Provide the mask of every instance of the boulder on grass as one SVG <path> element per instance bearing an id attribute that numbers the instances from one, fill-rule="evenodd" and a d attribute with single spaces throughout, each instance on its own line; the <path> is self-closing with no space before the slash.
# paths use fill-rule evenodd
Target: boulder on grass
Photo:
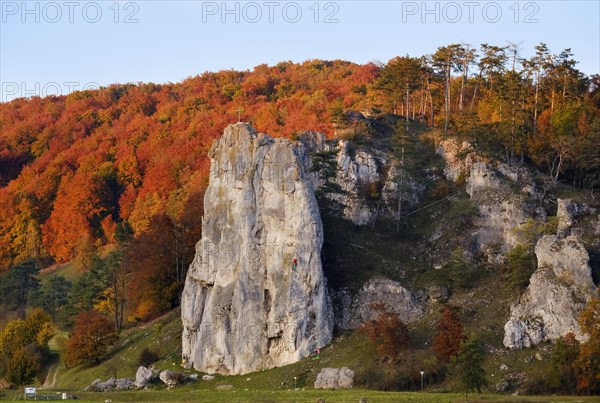
<path id="1" fill-rule="evenodd" d="M 323 368 L 317 376 L 314 386 L 315 389 L 348 389 L 352 388 L 354 380 L 354 371 L 346 367 L 340 369 L 336 368 Z"/>
<path id="2" fill-rule="evenodd" d="M 169 387 L 175 386 L 180 384 L 184 382 L 185 381 L 187 377 L 183 374 L 168 370 L 163 370 L 165 371 L 160 372 L 159 376 L 160 380 L 164 383 Z"/>

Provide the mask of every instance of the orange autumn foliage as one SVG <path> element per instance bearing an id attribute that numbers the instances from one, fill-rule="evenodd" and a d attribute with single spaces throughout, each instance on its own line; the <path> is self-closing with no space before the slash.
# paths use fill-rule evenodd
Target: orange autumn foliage
<path id="1" fill-rule="evenodd" d="M 68 96 L 22 99 L 0 104 L 0 257 L 0 270 L 7 269 L 16 262 L 23 260 L 29 222 L 34 222 L 42 231 L 40 251 L 51 261 L 64 262 L 77 257 L 77 238 L 86 237 L 91 242 L 113 242 L 114 226 L 125 218 L 138 233 L 148 230 L 149 219 L 165 213 L 193 172 L 201 172 L 199 186 L 204 186 L 208 175 L 208 149 L 227 125 L 236 121 L 240 112 L 242 120 L 251 122 L 259 130 L 278 136 L 290 136 L 298 131 L 310 129 L 333 134 L 327 105 L 340 99 L 346 108 L 358 108 L 363 101 L 356 89 L 368 85 L 380 68 L 372 64 L 361 66 L 343 61 L 316 61 L 297 64 L 285 61 L 274 66 L 261 65 L 250 71 L 224 71 L 196 76 L 177 84 L 136 84 L 113 85 L 98 90 L 74 92 Z"/>
<path id="2" fill-rule="evenodd" d="M 65 357 L 65 362 L 71 365 L 75 365 L 84 361 L 93 360 L 97 362 L 106 351 L 109 346 L 118 340 L 118 336 L 116 332 L 114 324 L 108 318 L 96 311 L 83 311 L 78 314 L 66 346 Z"/>

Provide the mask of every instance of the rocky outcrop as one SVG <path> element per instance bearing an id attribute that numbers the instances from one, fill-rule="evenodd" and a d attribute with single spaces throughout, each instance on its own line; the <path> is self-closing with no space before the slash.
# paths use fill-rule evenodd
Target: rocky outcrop
<path id="1" fill-rule="evenodd" d="M 466 191 L 477 208 L 479 213 L 474 219 L 473 223 L 477 229 L 473 234 L 472 243 L 475 249 L 485 253 L 491 263 L 500 264 L 503 260 L 503 255 L 511 248 L 520 242 L 514 230 L 528 219 L 546 220 L 545 210 L 539 208 L 539 195 L 531 174 L 527 169 L 500 163 L 492 165 L 476 154 L 473 147 L 467 142 L 461 143 L 454 139 L 444 139 L 439 144 L 437 153 L 445 159 L 446 164 L 444 172 L 447 179 L 455 181 L 462 177 L 466 179 Z"/>
<path id="2" fill-rule="evenodd" d="M 329 199 L 339 204 L 343 217 L 358 225 L 365 225 L 372 221 L 375 212 L 372 206 L 368 205 L 363 194 L 368 185 L 379 183 L 381 177 L 379 172 L 382 161 L 371 154 L 364 151 L 360 151 L 354 154 L 350 152 L 348 140 L 328 141 L 323 134 L 307 131 L 299 136 L 299 140 L 313 156 L 306 168 L 311 172 L 311 179 L 315 189 L 324 189 L 330 184 L 334 185 L 336 191 L 328 191 L 325 196 Z"/>
<path id="3" fill-rule="evenodd" d="M 497 251 L 488 251 L 488 248 L 495 248 L 500 245 L 500 253 L 505 252 L 520 242 L 515 231 L 531 215 L 526 212 L 526 208 L 520 200 L 500 200 L 496 203 L 490 203 L 480 204 L 478 207 L 479 214 L 473 221 L 478 230 L 474 235 L 476 244 L 479 249 L 490 253 L 490 255 Z"/>
<path id="4" fill-rule="evenodd" d="M 367 187 L 371 184 L 375 184 L 381 179 L 378 170 L 378 162 L 373 155 L 363 151 L 357 152 L 353 159 L 349 154 L 348 143 L 345 139 L 338 142 L 337 165 L 337 174 L 335 180 L 343 192 L 331 194 L 331 198 L 341 203 L 344 207 L 344 217 L 359 225 L 365 225 L 372 221 L 374 213 L 373 209 L 366 204 L 364 195 L 360 193 L 362 187 Z"/>
<path id="5" fill-rule="evenodd" d="M 323 368 L 317 376 L 314 385 L 314 389 L 348 389 L 352 388 L 354 381 L 354 371 L 346 367 L 340 368 Z"/>
<path id="6" fill-rule="evenodd" d="M 535 250 L 538 261 L 538 268 L 531 277 L 529 286 L 518 303 L 512 306 L 510 319 L 505 325 L 504 345 L 509 348 L 518 348 L 529 347 L 547 340 L 554 340 L 572 331 L 576 338 L 581 341 L 585 339 L 577 322 L 577 318 L 587 302 L 593 295 L 596 288 L 592 279 L 588 253 L 578 238 L 573 235 L 562 239 L 556 236 L 543 236 L 537 243 Z"/>
<path id="7" fill-rule="evenodd" d="M 516 245 L 518 241 L 514 230 L 524 223 L 527 218 L 535 215 L 532 207 L 528 206 L 523 195 L 515 194 L 507 182 L 499 178 L 496 170 L 484 162 L 474 162 L 471 167 L 470 173 L 467 178 L 467 184 L 466 191 L 478 207 L 479 215 L 474 222 L 478 229 L 476 236 L 476 242 L 480 249 L 484 250 L 491 245 L 502 245 L 502 253 Z M 507 173 L 508 166 L 503 170 Z"/>
<path id="8" fill-rule="evenodd" d="M 258 133 L 246 124 L 238 123 L 227 128 L 221 138 L 214 143 L 210 151 L 211 169 L 209 184 L 205 194 L 202 238 L 196 246 L 196 256 L 188 272 L 182 298 L 182 319 L 183 323 L 182 352 L 185 365 L 206 373 L 240 374 L 292 363 L 307 356 L 330 341 L 332 336 L 333 318 L 321 261 L 323 230 L 312 184 L 306 168 L 308 164 L 306 149 L 303 144 Z"/>
<path id="9" fill-rule="evenodd" d="M 460 142 L 453 138 L 441 140 L 436 149 L 436 153 L 442 157 L 445 161 L 446 165 L 444 168 L 444 176 L 449 180 L 455 182 L 462 177 L 466 178 L 469 174 L 472 166 L 474 162 L 478 161 L 478 158 L 472 146 L 466 141 Z"/>
<path id="10" fill-rule="evenodd" d="M 557 216 L 558 220 L 557 229 L 557 234 L 560 236 L 564 236 L 568 235 L 570 229 L 575 222 L 577 218 L 589 214 L 595 214 L 597 210 L 584 204 L 579 204 L 569 199 L 557 199 Z"/>
<path id="11" fill-rule="evenodd" d="M 308 131 L 299 136 L 299 140 L 313 156 L 329 160 L 330 165 L 322 162 L 316 163 L 310 160 L 306 170 L 312 172 L 311 177 L 315 189 L 325 190 L 328 184 L 335 185 L 336 191 L 328 191 L 325 196 L 329 199 L 339 204 L 342 216 L 357 225 L 366 225 L 372 223 L 377 214 L 395 216 L 397 211 L 400 188 L 399 182 L 401 167 L 400 162 L 387 158 L 383 152 L 359 150 L 355 152 L 351 150 L 349 140 L 327 140 L 322 134 Z M 404 207 L 408 208 L 418 204 L 426 188 L 418 182 L 405 173 L 403 177 L 402 195 Z M 380 209 L 367 201 L 378 193 L 383 202 Z"/>
<path id="12" fill-rule="evenodd" d="M 374 278 L 365 283 L 356 296 L 353 298 L 348 290 L 341 290 L 333 294 L 334 304 L 336 308 L 335 315 L 336 326 L 342 329 L 352 329 L 356 328 L 366 321 L 376 319 L 376 314 L 371 305 L 377 302 L 383 302 L 387 308 L 398 315 L 402 321 L 407 322 L 415 321 L 421 318 L 424 313 L 424 305 L 422 301 L 405 288 L 399 283 L 386 278 Z"/>

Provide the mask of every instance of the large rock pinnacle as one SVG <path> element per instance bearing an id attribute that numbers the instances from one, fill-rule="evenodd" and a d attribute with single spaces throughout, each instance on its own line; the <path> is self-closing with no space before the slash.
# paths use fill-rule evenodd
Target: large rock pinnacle
<path id="1" fill-rule="evenodd" d="M 183 341 L 182 352 L 185 365 L 207 373 L 240 374 L 292 363 L 307 356 L 331 340 L 333 321 L 321 260 L 323 237 L 322 225 L 311 182 L 308 176 L 304 145 L 284 139 L 274 139 L 264 133 L 256 133 L 249 125 L 238 123 L 227 127 L 222 137 L 213 144 L 209 156 L 211 160 L 210 182 L 205 195 L 202 237 L 196 247 L 196 256 L 188 272 L 182 299 Z"/>
<path id="2" fill-rule="evenodd" d="M 533 273 L 528 287 L 518 303 L 511 306 L 511 315 L 509 321 L 505 324 L 504 345 L 509 348 L 531 347 L 544 341 L 553 340 L 572 332 L 578 340 L 585 341 L 586 337 L 581 331 L 577 319 L 587 303 L 597 291 L 592 279 L 588 253 L 577 236 L 569 236 L 563 239 L 556 236 L 545 235 L 538 240 L 535 250 L 538 262 L 538 269 Z"/>

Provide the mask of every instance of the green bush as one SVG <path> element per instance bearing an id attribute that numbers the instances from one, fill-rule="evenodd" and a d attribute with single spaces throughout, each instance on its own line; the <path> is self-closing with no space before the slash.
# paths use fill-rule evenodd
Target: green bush
<path id="1" fill-rule="evenodd" d="M 370 365 L 358 368 L 355 373 L 355 386 L 375 390 L 389 391 L 408 390 L 410 386 L 410 380 L 409 376 L 397 367 L 380 363 L 374 363 Z"/>
<path id="2" fill-rule="evenodd" d="M 472 288 L 476 277 L 476 268 L 464 259 L 464 249 L 461 247 L 457 247 L 452 253 L 444 267 L 453 286 L 453 287 L 467 289 Z"/>
<path id="3" fill-rule="evenodd" d="M 160 359 L 159 354 L 153 351 L 148 348 L 144 348 L 141 352 L 138 361 L 140 366 L 148 367 L 159 360 Z"/>

